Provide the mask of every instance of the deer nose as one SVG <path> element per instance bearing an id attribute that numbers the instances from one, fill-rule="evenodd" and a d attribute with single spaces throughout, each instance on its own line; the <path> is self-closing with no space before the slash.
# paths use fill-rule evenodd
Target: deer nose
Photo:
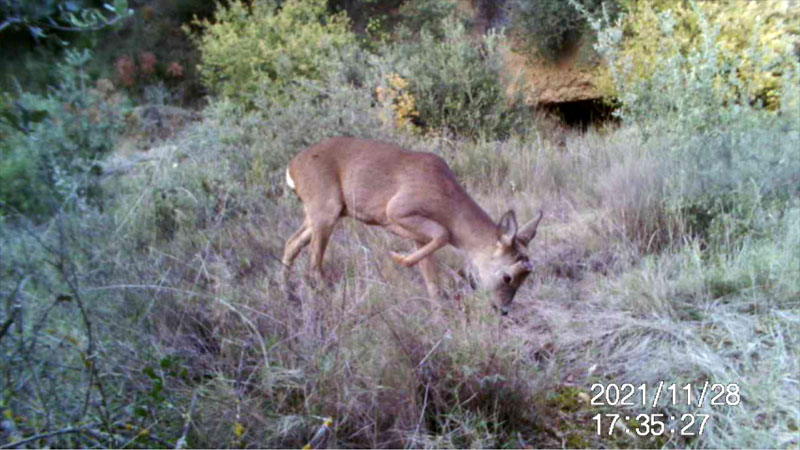
<path id="1" fill-rule="evenodd" d="M 502 307 L 501 306 L 500 311 L 501 316 L 507 316 L 509 311 L 507 307 Z"/>

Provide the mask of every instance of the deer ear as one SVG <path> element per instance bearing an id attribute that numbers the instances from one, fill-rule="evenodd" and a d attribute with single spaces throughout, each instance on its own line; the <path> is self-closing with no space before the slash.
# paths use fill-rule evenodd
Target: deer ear
<path id="1" fill-rule="evenodd" d="M 501 243 L 508 247 L 512 246 L 517 233 L 518 227 L 515 214 L 513 210 L 509 210 L 503 215 L 498 223 L 498 236 Z"/>
<path id="2" fill-rule="evenodd" d="M 522 227 L 517 234 L 517 238 L 523 245 L 527 246 L 530 241 L 535 237 L 537 230 L 539 224 L 543 216 L 543 212 L 541 209 L 537 218 L 529 222 Z"/>

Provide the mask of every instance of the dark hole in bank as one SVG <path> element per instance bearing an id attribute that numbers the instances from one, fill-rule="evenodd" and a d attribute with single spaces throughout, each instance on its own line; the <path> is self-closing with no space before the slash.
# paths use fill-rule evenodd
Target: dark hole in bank
<path id="1" fill-rule="evenodd" d="M 575 101 L 552 103 L 547 103 L 541 105 L 545 110 L 561 119 L 565 125 L 573 128 L 578 127 L 585 129 L 591 125 L 596 126 L 601 126 L 608 123 L 614 123 L 619 122 L 617 118 L 613 116 L 614 106 L 601 99 L 588 99 Z"/>

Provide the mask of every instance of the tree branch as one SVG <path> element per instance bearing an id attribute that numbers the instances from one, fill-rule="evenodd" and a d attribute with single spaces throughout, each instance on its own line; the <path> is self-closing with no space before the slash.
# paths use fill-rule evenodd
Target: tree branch
<path id="1" fill-rule="evenodd" d="M 80 27 L 67 27 L 60 25 L 51 18 L 48 20 L 50 29 L 51 28 L 59 31 L 74 32 L 97 31 L 113 25 L 128 16 L 119 15 L 112 19 L 108 19 L 103 16 L 103 22 L 97 25 L 92 26 Z"/>
<path id="2" fill-rule="evenodd" d="M 10 327 L 13 323 L 17 315 L 22 307 L 18 295 L 21 289 L 24 289 L 24 286 L 29 278 L 29 276 L 23 276 L 20 280 L 8 300 L 8 303 L 13 302 L 6 320 L 3 324 L 0 330 L 0 340 L 5 335 Z"/>
<path id="3" fill-rule="evenodd" d="M 83 432 L 97 424 L 95 423 L 90 424 L 79 427 L 69 427 L 54 431 L 35 435 L 21 440 L 0 446 L 0 449 L 9 449 L 18 447 L 35 441 L 41 439 L 47 439 L 58 435 Z"/>
<path id="4" fill-rule="evenodd" d="M 22 22 L 19 18 L 15 17 L 9 17 L 1 23 L 0 24 L 0 32 L 1 32 L 6 28 L 12 24 L 17 23 L 22 23 Z"/>

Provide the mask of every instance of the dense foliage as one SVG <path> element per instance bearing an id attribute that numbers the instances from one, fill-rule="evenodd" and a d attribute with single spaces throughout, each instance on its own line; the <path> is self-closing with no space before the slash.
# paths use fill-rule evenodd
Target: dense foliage
<path id="1" fill-rule="evenodd" d="M 604 56 L 622 107 L 619 113 L 624 120 L 638 125 L 647 139 L 647 143 L 669 166 L 667 195 L 673 207 L 687 214 L 688 225 L 702 232 L 716 220 L 728 217 L 731 210 L 739 210 L 752 199 L 785 201 L 798 194 L 797 175 L 800 171 L 800 135 L 795 131 L 800 115 L 800 63 L 789 51 L 791 41 L 762 40 L 758 31 L 736 25 L 740 31 L 757 33 L 736 39 L 743 45 L 732 48 L 729 43 L 732 32 L 721 33 L 719 24 L 713 26 L 701 9 L 697 8 L 690 13 L 681 11 L 692 20 L 677 20 L 670 10 L 656 17 L 651 11 L 634 16 L 637 24 L 643 18 L 656 21 L 647 28 L 651 47 L 640 43 L 632 44 L 625 36 L 625 27 L 595 22 L 600 34 L 597 50 Z M 693 39 L 688 42 L 682 28 L 697 27 Z M 649 60 L 637 60 L 636 55 L 645 48 L 651 56 Z M 756 96 L 767 92 L 772 102 L 756 101 Z M 773 36 L 784 28 L 780 25 L 767 34 Z M 774 89 L 764 91 L 766 82 L 775 83 Z"/>
<path id="2" fill-rule="evenodd" d="M 100 81 L 94 87 L 83 69 L 90 56 L 89 52 L 68 51 L 64 62 L 57 65 L 60 82 L 45 95 L 18 91 L 14 96 L 8 95 L 4 118 L 0 123 L 0 134 L 3 138 L 0 147 L 3 163 L 0 167 L 0 200 L 7 206 L 32 217 L 45 217 L 62 206 L 61 202 L 73 192 L 78 192 L 82 198 L 99 201 L 94 178 L 100 174 L 100 160 L 112 149 L 123 126 L 123 118 L 126 108 L 126 99 L 115 91 L 109 80 Z"/>
<path id="3" fill-rule="evenodd" d="M 444 19 L 441 28 L 443 35 L 439 39 L 427 28 L 422 29 L 417 41 L 399 44 L 389 53 L 394 69 L 408 81 L 408 91 L 414 99 L 420 121 L 429 129 L 446 131 L 465 136 L 485 135 L 489 137 L 506 137 L 522 120 L 522 106 L 520 101 L 512 96 L 508 99 L 505 86 L 501 78 L 504 37 L 491 31 L 477 42 L 472 42 L 463 24 L 455 19 Z"/>
<path id="4" fill-rule="evenodd" d="M 572 2 L 561 0 L 510 0 L 509 4 L 510 16 L 513 22 L 513 29 L 518 38 L 546 59 L 557 60 L 574 47 L 578 45 L 581 39 L 585 37 L 589 29 L 585 16 L 579 12 Z M 581 0 L 575 3 L 593 13 L 598 13 L 605 7 L 607 11 L 614 12 L 617 2 L 594 0 Z"/>
<path id="5" fill-rule="evenodd" d="M 674 58 L 680 58 L 681 67 L 676 69 L 687 75 L 699 62 L 688 55 L 701 51 L 712 52 L 717 71 L 714 75 L 717 93 L 729 102 L 759 102 L 773 109 L 779 104 L 783 75 L 791 72 L 798 57 L 797 52 L 800 35 L 800 12 L 788 2 L 777 0 L 768 0 L 756 2 L 702 2 L 690 3 L 674 0 L 656 2 L 640 1 L 627 2 L 619 29 L 621 41 L 619 50 L 610 68 L 619 76 L 624 66 L 628 83 L 650 81 L 655 72 L 651 70 L 654 65 L 661 65 Z M 625 95 L 615 83 L 601 84 L 607 96 Z M 590 12 L 600 17 L 599 11 Z"/>
<path id="6" fill-rule="evenodd" d="M 202 28 L 202 33 L 197 38 L 197 44 L 202 56 L 200 75 L 207 88 L 215 94 L 235 99 L 238 103 L 249 104 L 260 94 L 285 103 L 290 100 L 291 88 L 308 80 L 321 80 L 336 68 L 342 49 L 354 44 L 354 37 L 349 29 L 347 16 L 343 14 L 328 15 L 325 0 L 289 0 L 281 4 L 280 8 L 273 2 L 266 0 L 253 1 L 251 5 L 237 0 L 217 10 L 213 20 L 202 20 L 195 23 Z"/>

